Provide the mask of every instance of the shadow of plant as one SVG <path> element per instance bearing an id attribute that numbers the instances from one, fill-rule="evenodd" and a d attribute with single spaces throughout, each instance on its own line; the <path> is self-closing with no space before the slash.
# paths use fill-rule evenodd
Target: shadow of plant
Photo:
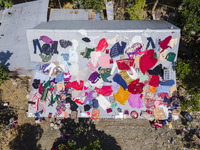
<path id="1" fill-rule="evenodd" d="M 17 135 L 9 144 L 10 149 L 17 150 L 40 150 L 41 148 L 41 144 L 37 145 L 37 143 L 42 136 L 43 130 L 40 125 L 34 126 L 36 125 L 31 125 L 29 122 L 18 127 L 18 133 Z"/>
<path id="2" fill-rule="evenodd" d="M 76 141 L 76 148 L 82 148 L 87 145 L 97 140 L 101 141 L 100 142 L 100 145 L 103 150 L 110 150 L 112 149 L 117 150 L 121 150 L 121 148 L 117 143 L 113 136 L 107 135 L 104 131 L 100 131 L 95 128 L 95 124 L 90 119 L 80 118 L 79 121 L 79 123 L 77 123 L 72 119 L 63 119 L 62 121 L 63 125 L 60 129 L 60 131 L 63 136 L 57 139 L 56 140 L 53 145 L 53 147 L 57 147 L 59 144 L 68 142 L 67 141 L 67 140 L 71 140 Z"/>

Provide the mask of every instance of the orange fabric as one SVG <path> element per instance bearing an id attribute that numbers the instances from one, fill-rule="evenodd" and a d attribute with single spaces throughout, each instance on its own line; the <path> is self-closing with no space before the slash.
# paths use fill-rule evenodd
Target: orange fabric
<path id="1" fill-rule="evenodd" d="M 155 93 L 156 89 L 157 88 L 153 86 L 148 89 L 153 93 Z"/>
<path id="2" fill-rule="evenodd" d="M 114 96 L 114 97 L 116 101 L 117 101 L 121 104 L 124 105 L 124 103 L 128 100 L 130 93 L 127 88 L 125 91 L 124 89 L 121 85 L 117 93 L 112 95 Z"/>
<path id="3" fill-rule="evenodd" d="M 94 109 L 93 108 L 91 119 L 99 119 L 100 110 Z"/>
<path id="4" fill-rule="evenodd" d="M 68 118 L 68 112 L 64 112 L 64 118 Z"/>

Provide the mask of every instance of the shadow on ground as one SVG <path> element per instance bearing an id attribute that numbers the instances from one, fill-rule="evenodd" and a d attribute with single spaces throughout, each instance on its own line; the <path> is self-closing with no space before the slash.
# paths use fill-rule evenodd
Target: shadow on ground
<path id="1" fill-rule="evenodd" d="M 72 119 L 63 119 L 62 121 L 63 125 L 60 129 L 60 131 L 62 135 L 62 137 L 56 139 L 53 145 L 53 147 L 57 147 L 59 144 L 68 142 L 67 141 L 67 140 L 71 140 L 76 141 L 76 147 L 78 148 L 82 148 L 87 145 L 99 139 L 101 147 L 104 150 L 110 150 L 112 149 L 117 150 L 121 150 L 121 148 L 117 143 L 114 137 L 111 136 L 106 134 L 104 131 L 100 131 L 95 128 L 95 124 L 89 119 L 81 118 L 79 120 L 79 123 L 77 123 Z"/>
<path id="2" fill-rule="evenodd" d="M 17 135 L 9 144 L 10 149 L 15 150 L 39 150 L 41 149 L 41 145 L 37 145 L 37 143 L 42 136 L 43 130 L 40 125 L 35 126 L 28 123 L 27 123 L 18 127 L 18 133 Z"/>

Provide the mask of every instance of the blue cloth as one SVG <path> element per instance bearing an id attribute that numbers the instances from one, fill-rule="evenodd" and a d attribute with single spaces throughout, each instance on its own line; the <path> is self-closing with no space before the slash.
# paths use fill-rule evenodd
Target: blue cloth
<path id="1" fill-rule="evenodd" d="M 170 90 L 168 89 L 172 86 L 161 86 L 160 84 L 160 86 L 155 89 L 157 89 L 155 93 L 156 96 L 158 96 L 158 93 L 163 93 L 163 92 L 168 94 L 169 96 L 170 94 Z"/>
<path id="2" fill-rule="evenodd" d="M 100 20 L 100 12 L 98 10 L 96 13 L 96 20 Z"/>
<path id="3" fill-rule="evenodd" d="M 113 81 L 117 83 L 124 88 L 124 90 L 128 89 L 128 87 L 125 81 L 119 73 L 116 73 L 113 78 Z"/>
<path id="4" fill-rule="evenodd" d="M 38 63 L 35 68 L 36 69 L 39 71 L 41 70 L 41 65 L 42 64 Z"/>
<path id="5" fill-rule="evenodd" d="M 173 86 L 171 85 L 175 84 L 174 80 L 170 80 L 166 81 L 159 81 L 159 84 L 163 86 Z"/>
<path id="6" fill-rule="evenodd" d="M 126 42 L 121 42 L 121 46 L 119 42 L 117 42 L 117 44 L 116 42 L 110 50 L 110 57 L 112 58 L 116 57 L 120 55 L 123 55 L 124 54 L 124 50 L 126 46 Z"/>
<path id="7" fill-rule="evenodd" d="M 151 43 L 152 48 L 154 49 L 156 47 L 151 37 L 149 37 L 147 38 L 148 42 L 146 46 L 146 49 L 151 49 L 149 47 Z"/>
<path id="8" fill-rule="evenodd" d="M 64 74 L 63 71 L 60 75 L 56 76 L 55 82 L 58 82 L 56 83 L 61 82 L 62 82 L 64 78 Z"/>
<path id="9" fill-rule="evenodd" d="M 38 39 L 34 39 L 33 42 L 34 50 L 34 54 L 36 54 L 37 46 L 39 49 L 41 54 L 42 52 L 41 46 Z"/>

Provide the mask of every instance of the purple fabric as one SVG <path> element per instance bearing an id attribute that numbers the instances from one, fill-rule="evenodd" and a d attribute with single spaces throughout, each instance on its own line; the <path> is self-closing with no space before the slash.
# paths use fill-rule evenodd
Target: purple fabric
<path id="1" fill-rule="evenodd" d="M 88 101 L 95 99 L 96 98 L 92 95 L 96 92 L 93 90 L 91 91 L 90 91 L 84 101 L 84 106 L 87 102 Z"/>
<path id="2" fill-rule="evenodd" d="M 50 80 L 50 85 L 52 85 L 52 83 L 57 84 L 56 80 L 55 82 L 55 77 L 54 79 Z"/>
<path id="3" fill-rule="evenodd" d="M 54 41 L 50 38 L 47 36 L 40 36 L 40 39 L 38 40 L 41 40 L 46 43 L 53 44 L 54 44 Z"/>
<path id="4" fill-rule="evenodd" d="M 141 94 L 132 94 L 132 92 L 129 96 L 128 102 L 129 100 L 129 104 L 132 108 L 136 108 L 139 109 L 143 107 L 144 107 L 143 102 L 144 101 L 140 98 Z"/>
<path id="5" fill-rule="evenodd" d="M 88 79 L 90 81 L 93 83 L 95 83 L 99 80 L 98 77 L 98 72 L 96 71 L 92 73 Z"/>

